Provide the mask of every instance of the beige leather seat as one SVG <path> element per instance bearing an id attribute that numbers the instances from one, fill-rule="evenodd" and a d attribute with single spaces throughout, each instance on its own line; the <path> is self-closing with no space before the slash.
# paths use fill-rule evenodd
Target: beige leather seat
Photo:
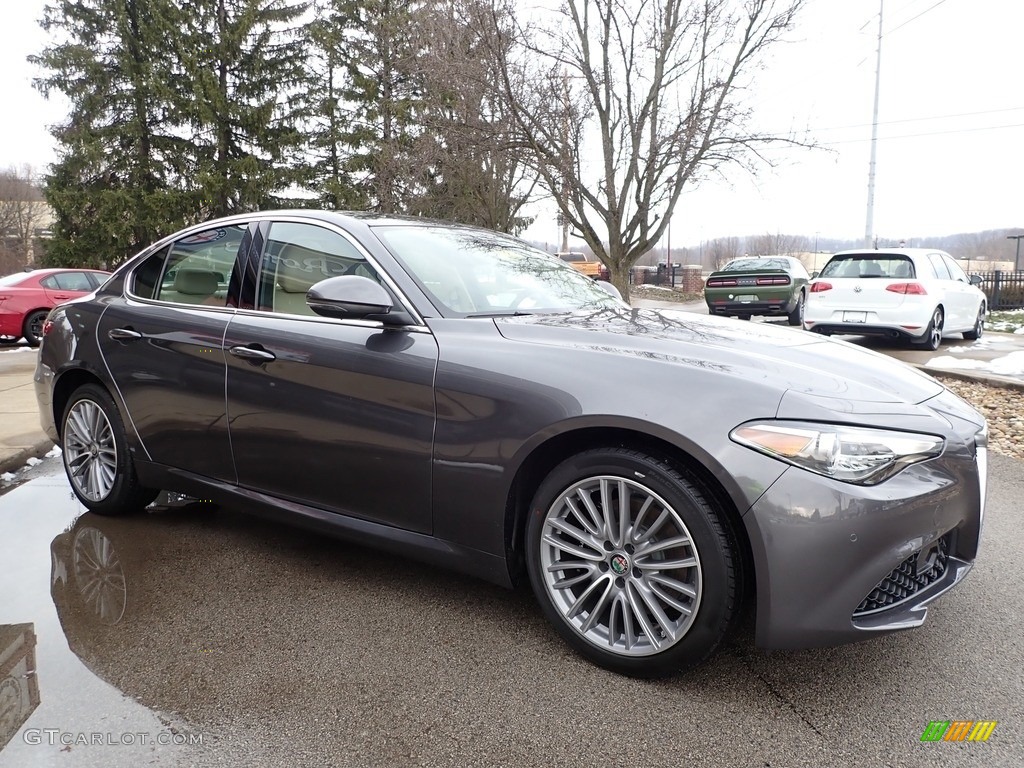
<path id="1" fill-rule="evenodd" d="M 166 301 L 194 304 L 213 303 L 208 301 L 217 293 L 219 286 L 217 273 L 207 270 L 187 268 L 177 269 L 173 285 L 173 291 L 163 291 L 159 298 Z"/>
<path id="2" fill-rule="evenodd" d="M 286 246 L 281 253 L 281 257 L 278 262 L 273 310 L 282 313 L 305 315 L 315 315 L 306 302 L 306 294 L 310 287 L 324 278 L 324 275 L 307 269 L 289 265 L 285 260 L 294 261 L 294 254 L 290 254 L 292 246 Z"/>

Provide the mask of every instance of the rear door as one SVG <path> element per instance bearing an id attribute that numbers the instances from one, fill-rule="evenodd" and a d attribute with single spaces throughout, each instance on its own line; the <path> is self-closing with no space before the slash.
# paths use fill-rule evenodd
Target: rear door
<path id="1" fill-rule="evenodd" d="M 961 330 L 973 328 L 980 308 L 981 299 L 976 288 L 970 284 L 969 278 L 960 266 L 947 254 L 942 254 L 941 257 L 949 275 L 949 281 L 946 285 L 946 291 L 949 305 L 955 308 L 955 321 L 946 323 L 946 328 Z"/>
<path id="2" fill-rule="evenodd" d="M 195 232 L 163 248 L 144 260 L 129 277 L 127 295 L 111 302 L 97 327 L 97 338 L 105 363 L 143 444 L 152 461 L 211 478 L 235 482 L 228 432 L 225 403 L 225 363 L 222 342 L 225 330 L 242 297 L 240 256 L 250 249 L 254 229 L 244 222 Z"/>
<path id="3" fill-rule="evenodd" d="M 68 271 L 51 274 L 39 280 L 51 305 L 55 306 L 69 300 L 88 294 L 94 290 L 94 286 L 87 273 L 78 271 Z"/>

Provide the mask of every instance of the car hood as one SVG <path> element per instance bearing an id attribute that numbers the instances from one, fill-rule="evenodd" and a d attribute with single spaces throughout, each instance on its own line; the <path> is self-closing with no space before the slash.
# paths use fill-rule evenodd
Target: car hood
<path id="1" fill-rule="evenodd" d="M 509 340 L 606 352 L 696 368 L 718 370 L 818 400 L 830 400 L 832 409 L 866 412 L 854 403 L 876 403 L 872 412 L 899 412 L 898 404 L 920 403 L 942 392 L 944 388 L 933 379 L 904 364 L 854 345 L 799 331 L 672 310 L 608 309 L 570 314 L 500 317 L 495 320 L 499 333 Z"/>

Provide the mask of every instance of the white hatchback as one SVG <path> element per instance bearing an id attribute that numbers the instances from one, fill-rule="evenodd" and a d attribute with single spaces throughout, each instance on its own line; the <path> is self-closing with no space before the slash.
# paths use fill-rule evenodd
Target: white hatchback
<path id="1" fill-rule="evenodd" d="M 944 334 L 962 332 L 965 339 L 977 339 L 983 334 L 987 303 L 987 297 L 977 286 L 981 278 L 968 276 L 948 253 L 932 249 L 906 249 L 853 250 L 836 253 L 808 286 L 803 328 L 828 335 L 835 334 L 877 335 L 906 340 L 929 350 L 936 350 Z"/>

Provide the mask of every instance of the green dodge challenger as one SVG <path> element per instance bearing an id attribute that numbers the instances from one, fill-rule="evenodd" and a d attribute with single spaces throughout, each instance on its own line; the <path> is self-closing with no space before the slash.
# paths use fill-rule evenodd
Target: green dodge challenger
<path id="1" fill-rule="evenodd" d="M 732 260 L 721 270 L 712 273 L 706 281 L 704 293 L 710 314 L 736 317 L 749 320 L 752 315 L 773 316 L 786 316 L 790 325 L 795 326 L 801 325 L 807 284 L 810 278 L 802 263 L 797 258 L 786 256 L 746 257 Z"/>

